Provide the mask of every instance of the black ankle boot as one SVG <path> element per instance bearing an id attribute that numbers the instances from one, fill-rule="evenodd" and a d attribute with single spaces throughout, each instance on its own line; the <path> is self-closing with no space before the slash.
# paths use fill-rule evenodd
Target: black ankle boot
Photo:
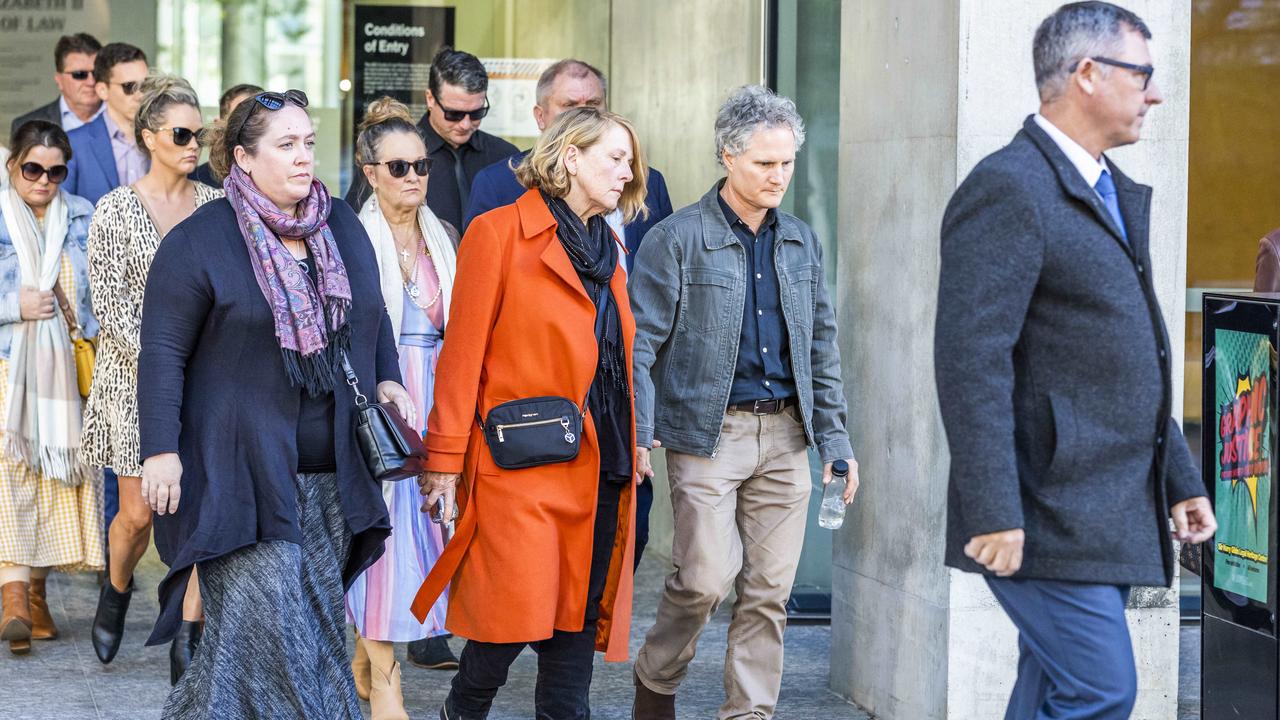
<path id="1" fill-rule="evenodd" d="M 171 686 L 176 685 L 191 663 L 201 639 L 203 626 L 200 622 L 183 621 L 171 644 L 170 653 L 170 674 Z"/>
<path id="2" fill-rule="evenodd" d="M 407 658 L 413 665 L 426 669 L 438 669 L 445 670 L 458 668 L 458 660 L 449 647 L 446 636 L 437 636 L 409 642 L 407 649 Z"/>
<path id="3" fill-rule="evenodd" d="M 127 589 L 123 593 L 115 591 L 109 577 L 102 587 L 91 631 L 91 643 L 98 658 L 104 664 L 108 664 L 114 659 L 123 637 L 125 619 L 134 589 L 134 582 L 132 578 Z"/>

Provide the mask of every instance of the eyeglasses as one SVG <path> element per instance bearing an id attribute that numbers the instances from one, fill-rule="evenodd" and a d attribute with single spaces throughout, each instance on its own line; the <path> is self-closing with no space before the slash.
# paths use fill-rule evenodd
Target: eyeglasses
<path id="1" fill-rule="evenodd" d="M 160 128 L 156 132 L 171 132 L 174 144 L 179 147 L 186 147 L 194 140 L 198 146 L 203 146 L 203 128 L 191 129 L 183 127 L 173 127 L 171 128 Z"/>
<path id="2" fill-rule="evenodd" d="M 109 82 L 108 85 L 119 85 L 123 91 L 125 95 L 133 95 L 140 89 L 141 81 L 129 81 L 121 83 Z"/>
<path id="3" fill-rule="evenodd" d="M 76 70 L 74 71 L 62 71 L 60 74 L 68 75 L 76 81 L 84 81 L 90 78 L 91 74 L 91 70 Z"/>
<path id="4" fill-rule="evenodd" d="M 480 121 L 487 115 L 490 109 L 489 102 L 486 97 L 485 103 L 483 107 L 475 110 L 467 111 L 449 109 L 438 103 L 437 104 L 445 120 L 449 122 L 460 122 L 466 117 L 470 117 L 472 121 Z"/>
<path id="5" fill-rule="evenodd" d="M 302 90 L 290 89 L 283 93 L 269 91 L 259 93 L 251 97 L 256 104 L 249 107 L 248 111 L 244 114 L 234 131 L 228 128 L 228 137 L 233 145 L 237 144 L 244 127 L 259 105 L 271 111 L 279 110 L 287 103 L 291 103 L 301 108 L 306 108 L 310 104 L 307 96 Z"/>
<path id="6" fill-rule="evenodd" d="M 392 178 L 400 179 L 406 176 L 411 168 L 418 177 L 423 177 L 427 176 L 431 165 L 431 160 L 425 157 L 414 161 L 400 160 L 391 160 L 380 162 L 365 163 L 366 166 L 371 166 L 386 165 L 389 172 Z"/>
<path id="7" fill-rule="evenodd" d="M 1103 57 L 1091 57 L 1090 59 L 1098 63 L 1130 70 L 1144 75 L 1143 83 L 1141 89 L 1145 92 L 1148 88 L 1154 73 L 1155 68 L 1150 65 L 1142 65 L 1125 62 Z M 1070 68 L 1069 72 L 1075 72 L 1079 64 L 1079 61 Z"/>
<path id="8" fill-rule="evenodd" d="M 66 165 L 58 165 L 47 168 L 35 162 L 26 162 L 21 165 L 21 173 L 24 179 L 30 182 L 37 182 L 42 176 L 47 175 L 49 182 L 56 184 L 60 183 L 65 180 L 68 174 L 68 169 Z"/>

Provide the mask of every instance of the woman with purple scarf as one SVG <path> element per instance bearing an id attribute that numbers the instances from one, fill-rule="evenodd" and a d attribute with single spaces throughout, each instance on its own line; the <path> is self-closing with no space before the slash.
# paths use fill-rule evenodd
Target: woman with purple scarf
<path id="1" fill-rule="evenodd" d="M 143 493 L 155 512 L 155 542 L 170 570 L 160 585 L 161 613 L 148 644 L 166 643 L 179 628 L 184 587 L 195 566 L 207 615 L 203 637 L 190 667 L 168 698 L 162 717 L 187 719 L 312 718 L 355 720 L 362 718 L 345 649 L 344 588 L 380 555 L 390 527 L 380 488 L 363 462 L 353 437 L 354 396 L 339 367 L 345 354 L 364 388 L 376 388 L 378 401 L 393 403 L 409 423 L 416 423 L 413 401 L 400 383 L 397 353 L 370 241 L 355 213 L 342 202 L 332 203 L 324 185 L 314 178 L 314 135 L 303 92 L 259 93 L 210 131 L 210 161 L 215 174 L 225 177 L 226 198 L 208 203 L 166 235 L 155 256 L 144 297 L 138 394 Z"/>

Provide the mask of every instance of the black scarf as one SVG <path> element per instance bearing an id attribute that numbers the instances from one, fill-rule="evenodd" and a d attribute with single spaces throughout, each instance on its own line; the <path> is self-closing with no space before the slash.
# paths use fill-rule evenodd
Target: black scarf
<path id="1" fill-rule="evenodd" d="M 619 310 L 609 285 L 619 265 L 619 248 L 603 215 L 594 215 L 585 226 L 564 200 L 541 194 L 557 224 L 557 235 L 586 291 L 596 305 L 597 313 L 595 329 L 599 355 L 596 372 L 588 397 L 588 407 L 591 411 L 599 440 L 601 455 L 601 474 L 620 482 L 628 482 L 632 474 L 630 394 Z"/>

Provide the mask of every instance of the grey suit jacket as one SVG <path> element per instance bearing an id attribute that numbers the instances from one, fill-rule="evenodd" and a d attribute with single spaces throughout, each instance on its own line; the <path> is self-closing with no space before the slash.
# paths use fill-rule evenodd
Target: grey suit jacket
<path id="1" fill-rule="evenodd" d="M 1127 243 L 1101 200 L 1048 135 L 1030 117 L 1010 144 L 982 160 L 956 191 L 945 213 L 941 237 L 941 267 L 935 339 L 935 371 L 942 416 L 951 453 L 946 560 L 953 567 L 981 573 L 981 567 L 963 555 L 964 544 L 975 535 L 1023 527 L 1027 537 L 1020 577 L 1129 585 L 1166 585 L 1171 582 L 1174 557 L 1167 523 L 1171 505 L 1206 493 L 1172 412 L 1171 347 L 1152 284 L 1148 236 L 1151 189 L 1130 180 L 1109 159 L 1128 236 Z"/>
<path id="2" fill-rule="evenodd" d="M 11 139 L 18 128 L 27 122 L 34 120 L 44 120 L 61 126 L 61 110 L 58 98 L 51 103 L 40 107 L 16 118 L 12 121 L 9 135 Z"/>

